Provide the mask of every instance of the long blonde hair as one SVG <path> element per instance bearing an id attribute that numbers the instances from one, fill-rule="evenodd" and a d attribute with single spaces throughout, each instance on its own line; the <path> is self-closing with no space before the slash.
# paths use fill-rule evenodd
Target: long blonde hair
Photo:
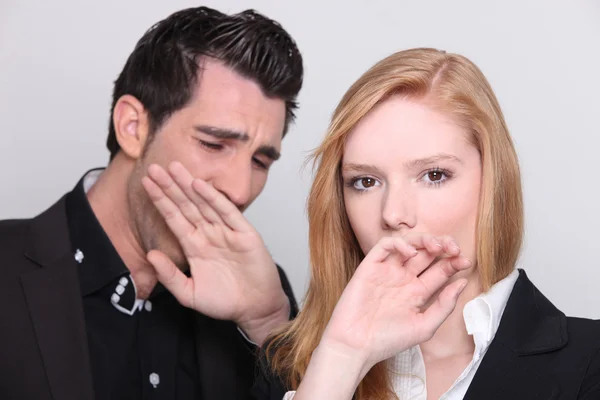
<path id="1" fill-rule="evenodd" d="M 363 74 L 348 90 L 335 110 L 325 139 L 312 155 L 316 172 L 308 201 L 311 277 L 303 308 L 296 319 L 282 331 L 273 335 L 267 350 L 271 367 L 291 388 L 296 388 L 303 377 L 313 352 L 317 346 L 339 298 L 364 256 L 353 233 L 344 208 L 340 167 L 346 138 L 359 121 L 379 103 L 393 94 L 424 101 L 458 121 L 470 135 L 470 139 L 480 153 L 482 162 L 482 180 L 477 223 L 477 266 L 484 291 L 509 274 L 515 267 L 522 241 L 523 221 L 522 197 L 519 168 L 516 153 L 497 100 L 487 80 L 478 68 L 465 57 L 432 49 L 422 48 L 397 52 L 380 61 Z M 391 388 L 385 362 L 375 366 L 360 383 L 355 396 L 356 400 L 396 398 Z"/>

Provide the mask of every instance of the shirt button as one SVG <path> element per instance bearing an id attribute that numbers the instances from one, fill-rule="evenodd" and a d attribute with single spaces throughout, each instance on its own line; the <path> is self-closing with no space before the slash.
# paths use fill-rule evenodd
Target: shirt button
<path id="1" fill-rule="evenodd" d="M 128 284 L 128 282 L 127 278 L 123 277 L 119 280 L 119 284 L 124 287 Z"/>
<path id="2" fill-rule="evenodd" d="M 152 310 L 152 303 L 148 300 L 146 300 L 144 306 L 146 310 L 146 311 L 151 312 Z"/>
<path id="3" fill-rule="evenodd" d="M 84 258 L 84 256 L 83 252 L 79 249 L 77 249 L 75 253 L 74 257 L 77 262 L 81 264 Z"/>
<path id="4" fill-rule="evenodd" d="M 116 293 L 114 293 L 111 297 L 111 302 L 116 304 L 117 303 L 120 301 L 120 296 Z"/>
<path id="5" fill-rule="evenodd" d="M 151 373 L 149 376 L 149 380 L 155 389 L 156 388 L 160 382 L 160 378 L 158 374 L 156 373 Z"/>
<path id="6" fill-rule="evenodd" d="M 118 295 L 122 295 L 123 294 L 125 290 L 124 286 L 120 285 L 118 285 L 115 290 Z"/>

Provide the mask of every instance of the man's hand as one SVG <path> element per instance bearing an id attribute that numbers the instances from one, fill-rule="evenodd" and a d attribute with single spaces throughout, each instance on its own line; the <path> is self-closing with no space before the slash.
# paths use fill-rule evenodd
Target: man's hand
<path id="1" fill-rule="evenodd" d="M 148 177 L 144 177 L 142 183 L 152 201 L 180 243 L 188 262 L 191 274 L 189 278 L 163 253 L 157 250 L 150 251 L 146 257 L 156 270 L 158 279 L 177 299 L 181 304 L 215 319 L 234 321 L 252 341 L 260 345 L 272 329 L 289 319 L 290 303 L 282 288 L 277 268 L 261 237 L 233 203 L 208 183 L 194 178 L 180 163 L 171 163 L 168 172 L 158 165 L 151 165 L 148 170 Z"/>

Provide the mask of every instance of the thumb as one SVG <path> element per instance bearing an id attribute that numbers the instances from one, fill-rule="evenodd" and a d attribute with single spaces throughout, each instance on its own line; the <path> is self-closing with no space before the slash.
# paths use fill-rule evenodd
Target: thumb
<path id="1" fill-rule="evenodd" d="M 147 260 L 154 268 L 157 274 L 157 278 L 165 287 L 178 301 L 182 305 L 189 308 L 194 308 L 194 283 L 193 279 L 189 278 L 173 263 L 171 259 L 162 252 L 157 250 L 151 250 L 147 255 Z"/>

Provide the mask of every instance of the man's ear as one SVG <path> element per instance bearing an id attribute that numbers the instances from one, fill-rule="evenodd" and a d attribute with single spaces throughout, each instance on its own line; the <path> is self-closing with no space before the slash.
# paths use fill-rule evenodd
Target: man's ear
<path id="1" fill-rule="evenodd" d="M 115 105 L 112 118 L 115 129 L 116 138 L 122 152 L 130 158 L 137 159 L 143 154 L 143 150 L 147 140 L 149 131 L 148 116 L 144 106 L 138 99 L 130 95 L 124 95 L 120 97 Z"/>

